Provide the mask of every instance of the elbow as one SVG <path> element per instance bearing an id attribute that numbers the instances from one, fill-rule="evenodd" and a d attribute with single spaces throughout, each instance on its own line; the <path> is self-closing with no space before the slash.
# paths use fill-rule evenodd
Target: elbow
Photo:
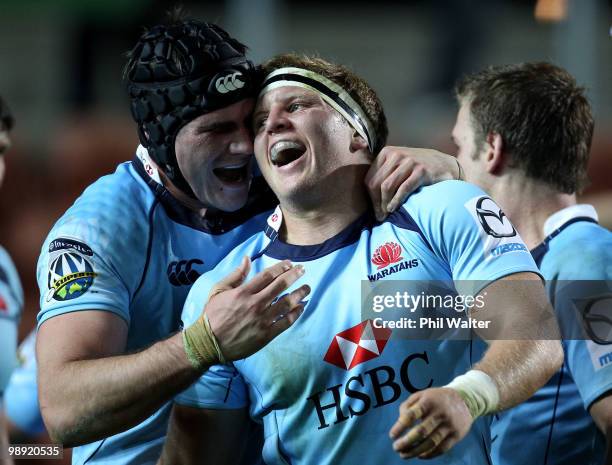
<path id="1" fill-rule="evenodd" d="M 65 447 L 72 447 L 84 444 L 89 441 L 83 440 L 79 440 L 78 429 L 79 420 L 70 410 L 62 405 L 51 405 L 45 402 L 41 394 L 40 405 L 40 410 L 48 434 L 50 438 L 54 443 L 61 444 Z"/>
<path id="2" fill-rule="evenodd" d="M 72 447 L 79 444 L 75 443 L 70 432 L 73 429 L 69 420 L 66 415 L 59 414 L 52 409 L 43 409 L 41 406 L 41 411 L 48 434 L 53 443 L 61 444 L 65 447 Z"/>
<path id="3" fill-rule="evenodd" d="M 52 442 L 57 444 L 61 444 L 65 447 L 72 447 L 79 444 L 75 443 L 69 432 L 71 428 L 66 424 L 54 418 L 53 416 L 48 415 L 43 417 L 48 434 Z"/>

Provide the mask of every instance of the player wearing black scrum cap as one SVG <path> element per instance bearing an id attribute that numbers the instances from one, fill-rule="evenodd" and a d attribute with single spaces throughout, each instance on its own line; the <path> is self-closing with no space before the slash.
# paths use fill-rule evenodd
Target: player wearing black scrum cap
<path id="1" fill-rule="evenodd" d="M 171 398 L 194 381 L 210 364 L 246 357 L 294 322 L 307 287 L 269 304 L 302 274 L 302 270 L 284 261 L 242 285 L 251 263 L 247 260 L 218 286 L 219 293 L 206 307 L 206 317 L 180 333 L 180 316 L 187 293 L 199 275 L 213 267 L 235 246 L 263 227 L 271 201 L 255 185 L 249 198 L 253 147 L 249 120 L 257 87 L 255 67 L 244 57 L 245 47 L 216 25 L 190 20 L 149 29 L 132 50 L 125 75 L 141 142 L 134 160 L 119 166 L 114 174 L 98 179 L 57 222 L 43 245 L 37 271 L 41 293 L 37 349 L 41 410 L 52 439 L 67 446 L 74 446 L 74 464 L 151 464 L 157 461 L 166 431 Z M 272 326 L 277 314 L 289 315 Z"/>

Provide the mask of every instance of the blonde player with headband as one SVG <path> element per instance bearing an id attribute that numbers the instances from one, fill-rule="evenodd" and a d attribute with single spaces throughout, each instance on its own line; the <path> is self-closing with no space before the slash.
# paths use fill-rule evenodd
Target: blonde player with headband
<path id="1" fill-rule="evenodd" d="M 212 271 L 196 281 L 187 299 L 182 318 L 187 326 L 200 318 L 200 304 L 214 287 L 214 277 L 234 268 L 246 254 L 252 258 L 251 274 L 287 258 L 306 270 L 301 282 L 312 291 L 299 303 L 304 310 L 290 328 L 253 355 L 230 364 L 213 366 L 190 388 L 176 398 L 161 464 L 229 464 L 239 462 L 247 416 L 264 424 L 265 440 L 262 455 L 267 464 L 309 464 L 400 463 L 406 457 L 432 458 L 435 464 L 488 464 L 488 421 L 481 417 L 525 400 L 554 373 L 563 359 L 559 341 L 497 341 L 507 328 L 520 327 L 527 337 L 540 335 L 544 326 L 554 333 L 556 328 L 534 262 L 510 223 L 496 226 L 480 221 L 479 206 L 487 197 L 479 188 L 459 181 L 448 181 L 421 189 L 383 222 L 376 222 L 362 181 L 375 155 L 386 143 L 387 127 L 381 103 L 367 83 L 343 67 L 320 59 L 284 54 L 265 64 L 266 78 L 254 112 L 255 154 L 262 173 L 280 201 L 266 228 L 236 248 Z M 365 279 L 455 281 L 457 293 L 482 295 L 486 306 L 474 317 L 496 321 L 496 329 L 483 335 L 490 340 L 489 350 L 479 361 L 469 340 L 404 340 L 396 330 L 378 328 L 361 313 L 360 282 Z M 193 353 L 193 364 L 204 363 L 207 354 Z M 280 322 L 283 317 L 270 313 L 270 322 Z M 497 207 L 489 198 L 485 206 L 490 210 Z"/>

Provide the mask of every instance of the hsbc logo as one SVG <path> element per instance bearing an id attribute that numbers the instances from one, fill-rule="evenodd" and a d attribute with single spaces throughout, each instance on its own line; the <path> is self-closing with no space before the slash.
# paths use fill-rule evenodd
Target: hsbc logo
<path id="1" fill-rule="evenodd" d="M 353 327 L 339 333 L 335 335 L 323 360 L 342 369 L 349 370 L 360 364 L 378 357 L 382 352 L 387 342 L 391 335 L 392 330 L 385 328 L 375 328 L 372 324 L 372 320 L 367 320 Z"/>
<path id="2" fill-rule="evenodd" d="M 215 87 L 217 91 L 221 94 L 225 94 L 243 88 L 246 83 L 240 79 L 244 75 L 239 71 L 237 71 L 220 77 L 215 80 Z"/>
<path id="3" fill-rule="evenodd" d="M 316 412 L 319 423 L 317 429 L 321 430 L 357 417 L 365 415 L 369 410 L 378 408 L 397 402 L 402 396 L 402 392 L 406 391 L 411 394 L 430 387 L 434 384 L 432 378 L 424 385 L 415 385 L 410 374 L 416 371 L 422 373 L 427 369 L 430 362 L 428 354 L 424 351 L 419 353 L 412 353 L 404 359 L 398 370 L 392 366 L 382 365 L 348 378 L 345 383 L 335 385 L 314 393 L 307 399 L 312 405 Z"/>
<path id="4" fill-rule="evenodd" d="M 377 272 L 368 276 L 369 281 L 373 282 L 400 271 L 418 266 L 418 259 L 404 260 L 402 256 L 402 249 L 400 245 L 395 242 L 387 242 L 377 248 L 373 254 L 371 260 L 372 264 L 377 265 Z"/>
<path id="5" fill-rule="evenodd" d="M 367 413 L 371 409 L 375 409 L 395 402 L 400 399 L 403 390 L 413 393 L 431 387 L 433 383 L 433 378 L 424 386 L 416 386 L 410 378 L 411 369 L 423 373 L 429 363 L 428 353 L 425 351 L 408 355 L 397 371 L 393 366 L 382 365 L 351 377 L 343 384 L 334 385 L 311 395 L 307 400 L 311 402 L 317 414 L 319 425 L 317 429 L 321 430 Z M 374 327 L 371 320 L 367 320 L 335 335 L 324 357 L 324 361 L 347 371 L 365 362 L 380 357 L 392 333 L 391 329 Z M 417 364 L 411 368 L 413 363 Z"/>

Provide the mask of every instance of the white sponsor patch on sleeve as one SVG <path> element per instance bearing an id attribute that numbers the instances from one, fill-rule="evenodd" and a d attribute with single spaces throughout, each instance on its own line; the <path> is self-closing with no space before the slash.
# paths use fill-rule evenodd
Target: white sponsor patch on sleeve
<path id="1" fill-rule="evenodd" d="M 605 344 L 607 345 L 598 344 L 587 339 L 586 344 L 595 372 L 608 366 L 612 366 L 612 344 Z"/>
<path id="2" fill-rule="evenodd" d="M 485 259 L 490 259 L 511 252 L 528 252 L 527 248 L 523 242 L 520 236 L 508 218 L 501 209 L 490 197 L 484 196 L 478 196 L 467 201 L 464 205 L 478 226 L 482 242 Z"/>

